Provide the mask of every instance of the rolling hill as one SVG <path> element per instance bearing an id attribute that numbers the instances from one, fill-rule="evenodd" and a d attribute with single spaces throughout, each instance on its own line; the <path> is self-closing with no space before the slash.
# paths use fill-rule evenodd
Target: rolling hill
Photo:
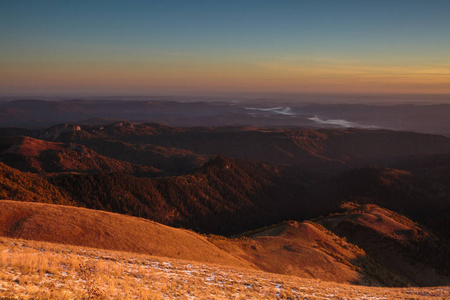
<path id="1" fill-rule="evenodd" d="M 368 270 L 378 275 L 379 279 L 386 285 L 392 284 L 428 286 L 439 285 L 448 285 L 450 281 L 450 253 L 448 241 L 435 235 L 427 229 L 401 215 L 375 205 L 359 205 L 352 203 L 345 203 L 346 212 L 315 220 L 339 236 L 344 237 L 349 242 L 363 249 L 370 257 L 383 266 L 384 271 L 376 270 Z M 390 274 L 389 278 L 382 275 L 383 273 Z"/>
<path id="2" fill-rule="evenodd" d="M 208 239 L 221 248 L 251 262 L 264 271 L 298 276 L 305 278 L 317 278 L 330 281 L 369 285 L 394 286 L 425 286 L 448 285 L 450 281 L 450 254 L 448 244 L 445 239 L 441 238 L 409 219 L 396 213 L 374 205 L 362 206 L 347 202 L 345 212 L 302 222 L 290 221 L 244 233 L 235 238 L 226 239 L 212 236 Z"/>
<path id="3" fill-rule="evenodd" d="M 363 208 L 355 206 L 345 214 L 338 214 L 319 219 L 314 222 L 301 222 L 290 221 L 245 233 L 235 238 L 226 238 L 218 236 L 205 237 L 191 231 L 173 228 L 147 220 L 129 216 L 74 207 L 2 200 L 0 206 L 2 213 L 0 217 L 0 236 L 11 238 L 32 240 L 87 247 L 148 254 L 157 256 L 260 270 L 267 272 L 345 283 L 381 286 L 414 286 L 447 285 L 450 281 L 447 265 L 445 249 L 437 237 L 406 218 L 385 209 L 373 206 Z"/>
<path id="4" fill-rule="evenodd" d="M 6 237 L 17 238 L 63 244 L 149 254 L 159 256 L 244 267 L 252 267 L 249 263 L 219 249 L 202 236 L 191 231 L 169 227 L 148 220 L 117 214 L 74 207 L 35 203 L 0 200 L 0 235 Z"/>
<path id="5" fill-rule="evenodd" d="M 109 125 L 60 125 L 45 129 L 28 130 L 15 128 L 0 129 L 0 197 L 22 202 L 0 201 L 0 234 L 9 238 L 20 238 L 140 253 L 262 270 L 268 272 L 354 284 L 393 286 L 429 286 L 449 284 L 450 256 L 449 232 L 450 220 L 450 139 L 443 136 L 383 130 L 339 129 L 282 129 L 249 127 L 185 128 L 146 123 L 117 122 Z M 28 203 L 24 201 L 72 205 L 67 207 Z M 225 235 L 206 237 L 197 233 Z M 27 136 L 9 136 L 20 133 Z"/>
<path id="6" fill-rule="evenodd" d="M 220 248 L 224 250 L 251 262 L 263 271 L 298 276 L 304 278 L 316 278 L 328 281 L 359 284 L 379 284 L 376 279 L 367 276 L 357 264 L 365 255 L 364 251 L 340 238 L 316 223 L 290 221 L 271 226 L 243 234 L 241 237 L 228 239 L 213 236 L 208 239 Z"/>
<path id="7" fill-rule="evenodd" d="M 449 237 L 448 227 L 450 223 L 449 215 L 450 209 L 450 186 L 445 184 L 438 178 L 416 174 L 403 170 L 366 166 L 366 167 L 349 170 L 310 186 L 307 197 L 318 205 L 318 209 L 323 215 L 337 211 L 341 203 L 351 201 L 361 204 L 375 204 L 397 212 L 425 225 L 444 236 Z"/>

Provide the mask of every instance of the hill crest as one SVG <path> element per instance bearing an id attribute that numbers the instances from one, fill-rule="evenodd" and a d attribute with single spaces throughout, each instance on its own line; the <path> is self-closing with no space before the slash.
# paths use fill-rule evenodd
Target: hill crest
<path id="1" fill-rule="evenodd" d="M 141 253 L 173 258 L 251 268 L 251 264 L 219 249 L 208 241 L 205 237 L 191 231 L 169 227 L 149 220 L 118 214 L 81 208 L 48 204 L 0 200 L 0 235 L 5 237 L 26 239 L 56 243 Z"/>

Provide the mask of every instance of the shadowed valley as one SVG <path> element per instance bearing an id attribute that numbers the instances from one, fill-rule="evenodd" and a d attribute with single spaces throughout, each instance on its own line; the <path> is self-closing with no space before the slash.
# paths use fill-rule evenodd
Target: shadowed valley
<path id="1" fill-rule="evenodd" d="M 142 253 L 161 256 L 244 267 L 256 270 L 344 283 L 390 286 L 426 286 L 445 285 L 449 283 L 448 232 L 450 205 L 449 166 L 450 139 L 444 136 L 383 130 L 353 129 L 332 129 L 232 127 L 207 127 L 189 128 L 125 122 L 118 122 L 108 125 L 60 125 L 45 129 L 4 128 L 0 130 L 0 153 L 3 199 L 16 200 L 2 202 L 2 236 Z M 30 204 L 25 201 L 68 205 L 128 215 L 126 216 L 71 207 Z M 76 222 L 51 226 L 63 221 L 65 216 L 70 216 Z M 198 246 L 207 252 L 195 253 Z M 167 226 L 188 228 L 192 232 Z"/>

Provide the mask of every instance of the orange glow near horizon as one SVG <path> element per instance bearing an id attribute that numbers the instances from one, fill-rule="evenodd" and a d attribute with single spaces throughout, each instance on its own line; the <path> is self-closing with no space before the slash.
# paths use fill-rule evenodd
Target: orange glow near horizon
<path id="1" fill-rule="evenodd" d="M 450 94 L 450 41 L 448 37 L 450 2 L 440 1 L 432 5 L 423 1 L 363 1 L 348 3 L 329 1 L 189 1 L 79 1 L 72 3 L 43 1 L 6 1 L 0 10 L 0 95 L 27 93 L 123 94 L 194 93 L 204 94 L 210 92 L 303 93 L 405 93 Z"/>
<path id="2" fill-rule="evenodd" d="M 243 62 L 237 61 L 221 62 L 185 61 L 179 62 L 160 62 L 108 63 L 104 62 L 90 63 L 40 64 L 4 65 L 0 77 L 3 92 L 13 92 L 18 90 L 63 91 L 93 91 L 114 93 L 119 92 L 131 92 L 148 93 L 166 91 L 181 91 L 194 92 L 198 91 L 265 92 L 315 92 L 394 93 L 450 93 L 450 68 L 431 66 L 418 66 L 368 65 L 357 63 L 319 61 L 314 63 L 295 63 L 287 61 L 270 62 L 260 61 Z"/>

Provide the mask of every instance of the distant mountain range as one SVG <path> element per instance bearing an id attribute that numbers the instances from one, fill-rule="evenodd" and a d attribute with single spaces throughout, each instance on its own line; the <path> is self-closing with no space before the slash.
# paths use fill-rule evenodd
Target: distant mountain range
<path id="1" fill-rule="evenodd" d="M 282 101 L 268 100 L 256 102 L 249 102 L 245 100 L 235 101 L 194 101 L 190 99 L 186 102 L 172 100 L 168 100 L 164 97 L 151 97 L 150 100 L 87 100 L 79 99 L 59 101 L 49 101 L 28 99 L 0 102 L 0 126 L 7 127 L 19 126 L 24 127 L 47 127 L 63 123 L 104 124 L 123 120 L 141 123 L 161 123 L 173 126 L 193 127 L 198 126 L 244 126 L 277 127 L 342 128 L 364 128 L 402 130 L 448 135 L 450 131 L 450 123 L 448 119 L 450 112 L 450 104 L 398 104 L 394 105 L 382 104 L 313 104 L 291 101 Z"/>

